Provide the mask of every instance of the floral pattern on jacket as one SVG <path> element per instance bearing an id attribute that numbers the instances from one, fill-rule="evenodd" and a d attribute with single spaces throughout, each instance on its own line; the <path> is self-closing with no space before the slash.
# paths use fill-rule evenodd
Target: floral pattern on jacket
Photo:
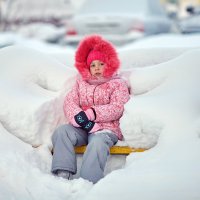
<path id="1" fill-rule="evenodd" d="M 64 107 L 63 105 L 65 115 L 70 122 L 77 113 L 88 108 L 94 108 L 96 113 L 96 117 L 95 122 L 100 126 L 100 130 L 106 129 L 112 131 L 117 135 L 120 140 L 122 139 L 122 135 L 119 124 L 119 120 L 123 113 L 124 109 L 124 105 L 129 99 L 129 93 L 128 89 L 127 84 L 123 79 L 118 78 L 116 79 L 112 79 L 108 81 L 101 84 L 90 84 L 86 81 L 78 79 L 76 83 L 70 92 L 66 96 L 64 102 Z"/>

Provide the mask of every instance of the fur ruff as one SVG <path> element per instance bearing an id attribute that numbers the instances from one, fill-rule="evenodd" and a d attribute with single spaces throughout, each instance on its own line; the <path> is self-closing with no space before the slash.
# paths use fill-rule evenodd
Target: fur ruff
<path id="1" fill-rule="evenodd" d="M 80 43 L 75 54 L 75 66 L 81 75 L 84 81 L 85 80 L 89 80 L 93 79 L 90 73 L 89 67 L 87 64 L 87 58 L 90 51 L 94 50 L 102 52 L 105 56 L 105 62 L 106 64 L 103 76 L 105 78 L 110 78 L 117 73 L 118 68 L 119 70 L 120 62 L 117 53 L 113 45 L 107 41 L 102 38 L 101 36 L 97 35 L 92 35 L 84 38 Z"/>

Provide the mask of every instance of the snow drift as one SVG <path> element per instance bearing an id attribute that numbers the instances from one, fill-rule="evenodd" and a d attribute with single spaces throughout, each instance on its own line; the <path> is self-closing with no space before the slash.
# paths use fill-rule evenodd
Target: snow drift
<path id="1" fill-rule="evenodd" d="M 143 56 L 144 64 L 149 67 L 122 69 L 121 73 L 125 73 L 131 88 L 131 98 L 125 107 L 124 115 L 121 119 L 121 126 L 125 140 L 130 146 L 152 148 L 144 153 L 134 153 L 129 155 L 126 160 L 126 164 L 123 169 L 114 171 L 94 185 L 82 179 L 76 179 L 72 181 L 66 181 L 60 178 L 54 177 L 50 174 L 51 156 L 49 151 L 50 139 L 53 129 L 60 124 L 66 122 L 62 110 L 62 101 L 66 92 L 71 88 L 76 74 L 75 70 L 64 65 L 48 56 L 26 48 L 16 47 L 9 47 L 0 50 L 0 137 L 0 199 L 7 199 L 61 199 L 83 199 L 92 200 L 107 199 L 116 200 L 120 199 L 163 200 L 173 199 L 192 200 L 198 200 L 200 196 L 199 188 L 200 182 L 199 168 L 200 164 L 200 110 L 200 96 L 198 87 L 200 83 L 199 75 L 200 71 L 200 49 L 179 51 L 175 52 L 172 57 L 168 55 L 168 59 L 163 63 L 159 56 L 153 62 L 148 57 L 147 49 L 137 57 Z M 130 60 L 134 62 L 133 56 L 130 52 Z M 165 50 L 160 49 L 160 56 Z M 31 145 L 35 146 L 42 145 L 33 149 Z"/>
<path id="2" fill-rule="evenodd" d="M 17 47 L 10 47 L 2 49 L 0 53 L 0 64 L 1 62 L 0 75 L 1 79 L 0 88 L 1 97 L 0 104 L 0 120 L 3 126 L 11 133 L 32 145 L 37 146 L 49 142 L 52 132 L 58 124 L 62 123 L 65 121 L 62 109 L 62 100 L 64 97 L 66 91 L 70 89 L 71 83 L 73 83 L 73 75 L 75 75 L 75 70 L 66 67 L 55 60 L 49 57 L 27 48 Z M 62 90 L 64 84 L 65 86 L 65 91 Z M 69 81 L 66 85 L 64 81 Z"/>

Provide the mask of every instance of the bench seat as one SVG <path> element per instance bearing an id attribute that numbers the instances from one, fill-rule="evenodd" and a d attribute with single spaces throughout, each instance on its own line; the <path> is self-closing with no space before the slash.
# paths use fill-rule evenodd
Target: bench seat
<path id="1" fill-rule="evenodd" d="M 148 149 L 138 148 L 132 148 L 128 146 L 114 146 L 110 148 L 110 154 L 115 155 L 115 154 L 120 155 L 127 155 L 134 152 L 143 152 Z M 83 146 L 79 146 L 75 147 L 75 150 L 76 154 L 83 154 L 85 151 L 87 146 L 85 145 Z"/>

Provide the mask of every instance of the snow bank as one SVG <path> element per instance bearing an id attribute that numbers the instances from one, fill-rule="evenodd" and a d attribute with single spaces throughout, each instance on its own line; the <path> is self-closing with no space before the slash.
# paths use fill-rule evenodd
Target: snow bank
<path id="1" fill-rule="evenodd" d="M 141 67 L 153 65 L 168 61 L 175 58 L 185 52 L 192 49 L 199 48 L 200 46 L 200 34 L 189 34 L 185 35 L 175 34 L 158 34 L 160 35 L 155 35 L 146 37 L 129 44 L 125 45 L 125 46 L 118 49 L 119 50 L 119 54 L 121 59 L 123 68 Z"/>
<path id="2" fill-rule="evenodd" d="M 140 40 L 138 40 L 133 43 L 127 45 L 122 48 L 123 49 L 139 49 L 158 48 L 178 48 L 176 47 L 183 48 L 199 48 L 200 46 L 200 34 L 177 34 L 173 33 L 171 34 L 162 34 L 149 36 L 144 38 Z"/>
<path id="3" fill-rule="evenodd" d="M 155 147 L 142 153 L 134 153 L 129 155 L 126 160 L 126 164 L 123 169 L 114 171 L 93 186 L 89 182 L 82 179 L 76 179 L 72 181 L 68 181 L 50 175 L 51 155 L 47 146 L 53 129 L 64 120 L 62 109 L 62 102 L 64 95 L 73 84 L 76 71 L 58 62 L 50 57 L 26 48 L 14 47 L 7 47 L 0 51 L 0 128 L 0 199 L 50 199 L 54 200 L 65 199 L 80 199 L 95 200 L 104 199 L 117 200 L 122 198 L 126 200 L 134 199 L 147 200 L 167 200 L 171 199 L 192 200 L 200 200 L 200 194 L 199 190 L 200 180 L 199 168 L 200 164 L 200 95 L 198 87 L 200 83 L 199 75 L 200 71 L 200 50 L 185 51 L 178 57 L 157 65 L 141 68 L 132 68 L 126 71 L 131 89 L 131 100 L 125 105 L 125 113 L 121 120 L 121 125 L 126 141 L 130 146 L 145 147 Z M 118 169 L 118 159 L 113 165 Z M 44 144 L 37 148 L 30 146 Z M 130 53 L 130 60 L 133 58 Z M 143 58 L 147 59 L 148 55 Z"/>
<path id="4" fill-rule="evenodd" d="M 74 82 L 76 71 L 71 67 L 67 67 L 59 62 L 43 54 L 24 47 L 13 46 L 2 49 L 0 53 L 1 73 L 0 89 L 2 95 L 0 107 L 1 108 L 0 119 L 2 124 L 8 131 L 31 145 L 36 146 L 43 144 L 51 145 L 50 138 L 54 130 L 58 125 L 66 122 L 62 108 L 63 98 Z M 156 100 L 152 96 L 150 91 L 154 91 L 154 88 L 160 87 L 162 92 L 166 79 L 170 83 L 175 80 L 171 79 L 173 72 L 175 75 L 181 66 L 174 63 L 179 61 L 171 60 L 171 61 L 155 66 L 144 68 L 134 68 L 128 69 L 122 68 L 121 73 L 126 75 L 131 88 L 132 95 L 135 94 L 126 105 L 124 117 L 121 120 L 121 127 L 124 135 L 125 143 L 118 143 L 118 145 L 128 145 L 132 147 L 150 148 L 156 144 L 160 134 L 165 124 L 159 116 L 164 114 L 160 111 L 165 101 L 160 104 L 161 108 L 157 108 L 158 104 Z M 166 54 L 166 49 L 161 49 L 158 54 L 157 50 L 151 51 L 151 55 L 156 55 L 156 62 L 163 62 L 163 57 L 159 55 Z M 141 51 L 138 52 L 130 50 L 129 54 L 138 55 L 138 59 L 142 54 L 149 55 Z M 172 56 L 178 55 L 187 51 L 182 49 L 177 49 Z M 166 97 L 158 91 L 157 97 L 166 101 Z M 151 64 L 151 60 L 148 60 L 148 56 L 144 56 L 145 65 Z M 68 53 L 64 59 L 68 60 L 68 54 L 70 63 L 72 59 Z M 183 57 L 188 60 L 184 53 Z M 145 103 L 148 98 L 148 104 Z M 195 65 L 198 65 L 198 60 Z M 169 55 L 168 58 L 172 59 Z M 183 58 L 179 57 L 178 60 Z M 127 119 L 132 119 L 131 121 Z"/>
<path id="5" fill-rule="evenodd" d="M 70 89 L 73 82 L 73 74 L 75 75 L 75 70 L 66 67 L 55 60 L 49 57 L 30 49 L 18 47 L 10 47 L 2 49 L 0 53 L 1 72 L 0 75 L 1 79 L 0 84 L 0 91 L 1 95 L 0 104 L 0 120 L 4 127 L 11 133 L 34 146 L 37 146 L 43 143 L 48 143 L 53 130 L 58 124 L 65 121 L 62 109 L 62 101 L 66 91 Z M 64 84 L 65 84 L 64 90 L 63 89 Z"/>
<path id="6" fill-rule="evenodd" d="M 191 49 L 189 48 L 169 48 L 171 47 L 165 48 L 154 48 L 152 47 L 143 49 L 138 47 L 138 49 L 136 48 L 130 48 L 132 47 L 129 48 L 119 49 L 119 55 L 121 60 L 121 64 L 123 69 L 130 69 L 130 70 L 134 67 L 143 67 L 150 66 L 162 63 L 162 62 L 166 62 L 177 57 L 178 56 Z"/>
<path id="7" fill-rule="evenodd" d="M 146 68 L 141 68 L 133 69 L 129 78 L 133 96 L 130 101 L 126 104 L 124 116 L 121 119 L 121 126 L 125 140 L 129 145 L 133 147 L 150 148 L 156 144 L 163 128 L 167 126 L 168 123 L 176 117 L 181 118 L 183 111 L 185 111 L 184 115 L 190 116 L 194 112 L 196 103 L 197 103 L 200 96 L 196 86 L 200 84 L 199 81 L 198 75 L 200 71 L 199 67 L 200 63 L 200 59 L 199 56 L 200 50 L 193 50 L 165 63 L 164 63 Z"/>
<path id="8" fill-rule="evenodd" d="M 42 149 L 44 148 L 33 149 L 30 145 L 25 143 L 12 135 L 0 124 L 0 166 L 0 199 L 17 199 L 15 200 L 22 199 L 22 200 L 29 199 L 47 199 L 51 200 L 60 199 L 60 200 L 64 198 L 69 199 L 78 199 L 84 196 L 91 189 L 92 183 L 82 180 L 84 179 L 74 180 L 71 182 L 66 182 L 64 179 L 55 177 L 50 174 L 51 160 L 51 156 L 48 150 Z"/>

